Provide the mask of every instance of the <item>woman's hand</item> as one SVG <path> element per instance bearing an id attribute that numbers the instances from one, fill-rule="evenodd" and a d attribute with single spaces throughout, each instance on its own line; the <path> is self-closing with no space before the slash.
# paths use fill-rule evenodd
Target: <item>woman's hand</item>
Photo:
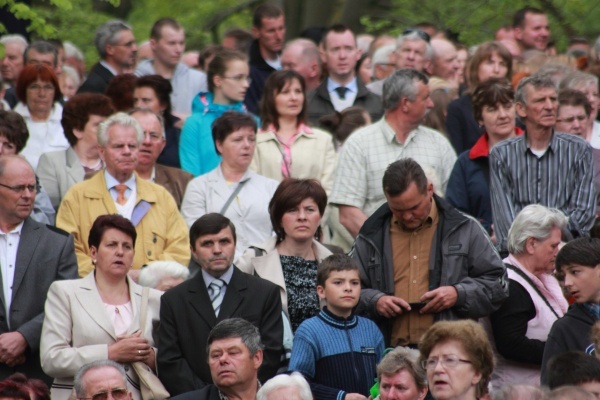
<path id="1" fill-rule="evenodd" d="M 147 340 L 141 336 L 141 331 L 138 331 L 130 335 L 119 337 L 116 343 L 109 345 L 108 350 L 108 358 L 114 361 L 122 363 L 129 363 L 141 361 L 152 367 L 148 362 L 154 363 L 155 356 L 153 350 Z"/>

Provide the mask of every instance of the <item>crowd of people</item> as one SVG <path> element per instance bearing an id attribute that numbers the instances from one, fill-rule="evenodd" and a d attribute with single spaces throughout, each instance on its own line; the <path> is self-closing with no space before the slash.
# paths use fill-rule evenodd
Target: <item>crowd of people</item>
<path id="1" fill-rule="evenodd" d="M 152 399 L 325 400 L 600 399 L 600 201 L 600 132 L 599 111 L 600 42 L 574 36 L 564 54 L 557 54 L 545 11 L 528 6 L 515 12 L 513 24 L 497 30 L 495 38 L 468 48 L 428 22 L 406 28 L 399 36 L 358 34 L 342 24 L 308 30 L 286 43 L 286 16 L 280 7 L 267 2 L 254 10 L 251 32 L 237 28 L 225 32 L 222 43 L 185 53 L 185 29 L 173 18 L 161 18 L 150 28 L 149 41 L 138 44 L 132 26 L 115 19 L 97 28 L 94 41 L 100 60 L 86 72 L 82 51 L 68 41 L 27 39 L 12 33 L 0 37 L 0 276 L 0 399 L 148 400 Z"/>

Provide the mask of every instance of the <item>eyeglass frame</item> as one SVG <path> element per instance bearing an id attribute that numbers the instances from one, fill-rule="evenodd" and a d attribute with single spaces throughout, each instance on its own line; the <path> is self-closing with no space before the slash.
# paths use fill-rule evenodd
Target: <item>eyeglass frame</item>
<path id="1" fill-rule="evenodd" d="M 108 395 L 110 394 L 111 398 L 116 399 L 116 397 L 112 394 L 115 392 L 122 392 L 124 393 L 122 398 L 125 399 L 129 393 L 129 390 L 126 388 L 116 388 L 108 391 L 103 391 L 93 394 L 92 397 L 82 397 L 77 399 L 80 400 L 99 400 L 100 398 L 95 399 L 97 395 L 98 396 L 107 396 L 103 399 L 108 399 Z"/>
<path id="2" fill-rule="evenodd" d="M 229 77 L 223 76 L 220 78 L 225 79 L 230 79 L 240 83 L 244 81 L 245 81 L 249 84 L 253 83 L 252 82 L 252 78 L 250 76 L 244 77 L 240 75 L 238 76 Z"/>
<path id="3" fill-rule="evenodd" d="M 0 186 L 8 189 L 12 191 L 17 194 L 22 194 L 26 191 L 24 190 L 28 190 L 32 193 L 37 193 L 39 192 L 39 188 L 37 184 L 35 185 L 23 185 L 11 186 L 0 183 Z"/>
<path id="4" fill-rule="evenodd" d="M 464 359 L 461 359 L 457 357 L 450 357 L 446 356 L 448 357 L 443 357 L 435 359 L 432 359 L 421 360 L 421 367 L 425 370 L 431 370 L 435 369 L 440 362 L 442 367 L 448 369 L 452 369 L 457 367 L 461 362 L 464 363 L 472 364 L 472 361 Z M 429 363 L 434 361 L 435 360 L 435 364 L 428 366 Z M 446 364 L 450 361 L 450 365 Z"/>

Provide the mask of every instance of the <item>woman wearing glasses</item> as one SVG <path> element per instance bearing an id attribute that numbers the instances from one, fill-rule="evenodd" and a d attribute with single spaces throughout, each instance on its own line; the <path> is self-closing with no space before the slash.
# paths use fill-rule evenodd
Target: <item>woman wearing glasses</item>
<path id="1" fill-rule="evenodd" d="M 217 53 L 209 65 L 207 73 L 208 92 L 201 92 L 194 99 L 192 105 L 192 115 L 186 120 L 181 133 L 179 152 L 181 167 L 195 176 L 199 176 L 216 168 L 222 158 L 216 152 L 212 136 L 211 127 L 213 122 L 226 111 L 247 112 L 243 103 L 245 95 L 250 83 L 248 61 L 246 55 L 236 51 L 226 49 Z"/>
<path id="2" fill-rule="evenodd" d="M 421 363 L 426 372 L 429 391 L 435 400 L 472 400 L 479 399 L 488 394 L 488 385 L 494 366 L 494 357 L 492 348 L 482 327 L 476 322 L 469 320 L 445 321 L 435 323 L 424 333 L 419 344 L 420 358 Z"/>
<path id="3" fill-rule="evenodd" d="M 109 359 L 125 365 L 128 389 L 133 395 L 133 400 L 140 400 L 139 379 L 131 363 L 138 362 L 155 371 L 155 352 L 152 329 L 158 325 L 161 292 L 148 288 L 146 312 L 142 315 L 143 288 L 128 277 L 128 272 L 133 262 L 136 231 L 131 222 L 125 218 L 115 214 L 99 216 L 92 226 L 89 237 L 90 252 L 95 267 L 94 272 L 82 279 L 57 281 L 52 284 L 48 292 L 45 308 L 46 317 L 43 325 L 40 346 L 41 365 L 45 373 L 55 379 L 51 389 L 52 400 L 65 400 L 70 398 L 75 374 L 84 365 L 94 361 Z"/>
<path id="4" fill-rule="evenodd" d="M 318 180 L 328 194 L 331 188 L 336 157 L 332 136 L 328 133 L 308 126 L 306 116 L 307 104 L 305 83 L 303 77 L 291 70 L 273 72 L 266 81 L 265 88 L 260 106 L 262 127 L 257 136 L 256 150 L 250 168 L 259 174 L 274 179 L 279 182 L 285 178 L 312 179 Z"/>
<path id="5" fill-rule="evenodd" d="M 52 69 L 42 64 L 26 66 L 22 71 L 17 81 L 16 92 L 19 103 L 15 106 L 14 111 L 20 114 L 25 119 L 30 136 L 25 147 L 21 153 L 36 170 L 39 158 L 42 154 L 49 151 L 64 150 L 70 146 L 63 133 L 61 122 L 63 109 L 60 103 L 61 94 L 57 77 Z"/>

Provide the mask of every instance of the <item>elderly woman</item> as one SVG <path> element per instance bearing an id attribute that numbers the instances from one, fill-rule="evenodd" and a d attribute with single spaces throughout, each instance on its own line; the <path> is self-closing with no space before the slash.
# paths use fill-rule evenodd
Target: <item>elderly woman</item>
<path id="1" fill-rule="evenodd" d="M 591 112 L 590 117 L 587 122 L 584 136 L 594 149 L 600 149 L 600 122 L 596 121 L 600 104 L 598 81 L 598 77 L 591 74 L 580 71 L 574 71 L 569 74 L 560 82 L 559 89 L 572 89 L 577 90 L 585 94 L 591 106 Z"/>
<path id="2" fill-rule="evenodd" d="M 510 80 L 512 76 L 512 54 L 499 42 L 492 41 L 481 44 L 477 49 L 468 64 L 466 77 L 470 91 L 490 78 L 505 78 Z M 471 93 L 467 93 L 449 104 L 446 119 L 446 132 L 457 154 L 469 149 L 474 145 L 483 132 L 473 114 L 471 98 Z"/>
<path id="3" fill-rule="evenodd" d="M 51 389 L 52 400 L 69 399 L 73 385 L 73 377 L 81 366 L 96 360 L 109 359 L 122 364 L 141 362 L 154 370 L 156 353 L 153 347 L 153 326 L 158 323 L 161 292 L 151 289 L 144 289 L 128 278 L 128 272 L 133 262 L 136 230 L 129 220 L 118 215 L 102 215 L 96 219 L 91 229 L 88 242 L 95 270 L 84 278 L 77 280 L 57 281 L 51 286 L 47 297 L 40 349 L 42 367 L 44 372 L 55 379 Z M 128 388 L 133 394 L 133 399 L 140 400 L 139 379 L 134 369 L 130 365 L 126 367 L 128 377 Z M 141 311 L 145 301 L 147 305 L 144 326 L 140 326 Z"/>
<path id="4" fill-rule="evenodd" d="M 375 400 L 423 400 L 427 394 L 428 390 L 427 381 L 425 371 L 418 362 L 419 354 L 417 350 L 411 349 L 404 347 L 397 347 L 385 355 L 377 367 L 377 377 L 379 392 L 379 396 L 375 397 Z"/>
<path id="5" fill-rule="evenodd" d="M 223 159 L 213 171 L 194 179 L 188 184 L 181 208 L 181 212 L 189 227 L 199 218 L 207 213 L 216 212 L 226 216 L 235 224 L 237 233 L 236 252 L 236 260 L 251 244 L 260 244 L 272 236 L 272 228 L 267 205 L 273 196 L 278 185 L 276 181 L 257 174 L 248 169 L 255 149 L 257 124 L 250 114 L 227 112 L 213 122 L 213 137 L 217 152 Z"/>
<path id="6" fill-rule="evenodd" d="M 154 261 L 149 263 L 141 269 L 139 276 L 139 284 L 142 286 L 151 288 L 162 291 L 166 291 L 178 285 L 188 279 L 190 272 L 188 268 L 174 261 Z"/>
<path id="7" fill-rule="evenodd" d="M 260 245 L 248 249 L 235 265 L 244 272 L 257 275 L 278 285 L 280 289 L 283 309 L 290 322 L 293 332 L 305 320 L 319 313 L 320 305 L 316 290 L 316 274 L 318 264 L 332 253 L 317 241 L 321 220 L 327 201 L 327 196 L 322 186 L 315 180 L 303 180 L 288 178 L 279 185 L 269 204 L 269 212 L 272 225 L 276 235 Z"/>
<path id="8" fill-rule="evenodd" d="M 430 392 L 435 400 L 471 400 L 480 399 L 488 394 L 488 386 L 491 374 L 494 367 L 494 357 L 492 348 L 482 327 L 476 322 L 469 320 L 445 321 L 435 323 L 424 334 L 419 343 L 420 359 L 422 366 L 426 371 Z"/>
<path id="9" fill-rule="evenodd" d="M 497 388 L 507 384 L 524 384 L 539 385 L 541 364 L 545 345 L 550 329 L 555 321 L 564 315 L 568 306 L 557 280 L 551 275 L 555 268 L 555 260 L 561 240 L 561 231 L 567 226 L 567 219 L 559 210 L 546 208 L 540 205 L 529 205 L 518 214 L 513 222 L 508 234 L 508 244 L 509 256 L 504 260 L 509 278 L 509 297 L 496 312 L 490 315 L 492 338 L 495 342 L 497 366 L 492 378 L 492 385 Z"/>
<path id="10" fill-rule="evenodd" d="M 40 157 L 44 152 L 68 149 L 69 145 L 63 133 L 61 122 L 63 108 L 60 103 L 61 94 L 57 77 L 52 69 L 42 64 L 27 65 L 19 75 L 16 86 L 16 92 L 19 103 L 15 106 L 14 111 L 22 115 L 26 122 L 30 137 L 22 153 L 35 170 Z"/>
<path id="11" fill-rule="evenodd" d="M 336 156 L 332 136 L 328 133 L 308 126 L 306 118 L 307 104 L 305 83 L 303 77 L 293 70 L 282 70 L 271 74 L 265 84 L 264 94 L 261 103 L 261 117 L 262 127 L 258 134 L 255 154 L 250 168 L 260 174 L 279 181 L 291 177 L 302 179 L 317 179 L 328 193 L 331 189 Z"/>
<path id="12" fill-rule="evenodd" d="M 273 400 L 284 399 L 307 400 L 313 400 L 313 396 L 309 384 L 301 373 L 297 372 L 294 372 L 289 375 L 285 374 L 277 375 L 265 382 L 256 394 L 256 400 Z"/>
<path id="13" fill-rule="evenodd" d="M 81 93 L 73 96 L 65 105 L 62 115 L 61 123 L 64 131 L 64 135 L 71 146 L 65 150 L 56 151 L 42 154 L 37 169 L 37 174 L 43 187 L 48 191 L 53 207 L 57 210 L 63 197 L 70 188 L 77 183 L 83 181 L 88 176 L 102 169 L 104 165 L 100 157 L 97 135 L 98 125 L 114 112 L 110 99 L 105 95 L 94 93 Z"/>
<path id="14" fill-rule="evenodd" d="M 484 129 L 484 134 L 480 137 L 472 148 L 460 154 L 451 173 L 446 193 L 446 198 L 451 205 L 476 218 L 486 229 L 491 236 L 492 232 L 492 211 L 489 180 L 489 154 L 493 146 L 506 139 L 522 134 L 522 130 L 515 127 L 515 116 L 514 91 L 511 84 L 506 79 L 492 78 L 478 85 L 472 93 L 473 111 L 475 118 Z"/>

